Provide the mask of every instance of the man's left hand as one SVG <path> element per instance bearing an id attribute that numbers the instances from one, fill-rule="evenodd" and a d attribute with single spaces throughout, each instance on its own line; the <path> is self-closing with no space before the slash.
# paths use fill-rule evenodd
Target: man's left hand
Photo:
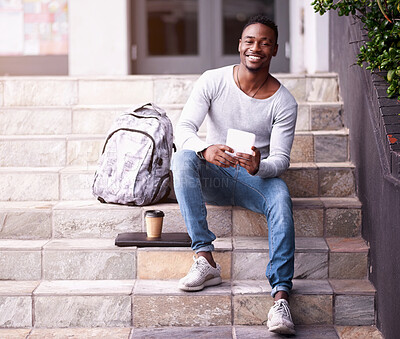
<path id="1" fill-rule="evenodd" d="M 236 153 L 235 159 L 237 160 L 241 167 L 245 168 L 249 174 L 254 175 L 258 172 L 259 168 L 260 161 L 261 155 L 259 150 L 254 146 L 252 146 L 252 154 L 240 153 Z"/>

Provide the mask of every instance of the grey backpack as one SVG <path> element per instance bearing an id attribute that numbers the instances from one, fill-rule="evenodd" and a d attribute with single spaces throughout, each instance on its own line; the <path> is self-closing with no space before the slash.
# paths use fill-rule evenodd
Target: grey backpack
<path id="1" fill-rule="evenodd" d="M 129 110 L 116 118 L 108 134 L 93 182 L 92 193 L 102 202 L 142 206 L 155 203 L 168 195 L 170 178 L 170 160 L 172 155 L 173 141 L 173 131 L 171 122 L 164 110 L 154 104 L 148 104 Z"/>

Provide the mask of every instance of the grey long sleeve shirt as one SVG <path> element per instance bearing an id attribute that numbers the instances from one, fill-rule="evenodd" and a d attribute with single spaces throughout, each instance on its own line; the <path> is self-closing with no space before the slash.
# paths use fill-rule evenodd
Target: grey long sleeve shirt
<path id="1" fill-rule="evenodd" d="M 297 114 L 297 104 L 295 99 L 283 85 L 270 97 L 266 99 L 251 98 L 239 89 L 234 81 L 233 70 L 233 65 L 204 72 L 197 81 L 191 94 L 183 110 L 175 131 L 176 142 L 180 148 L 192 150 L 198 152 L 213 144 L 226 144 L 227 129 L 232 128 L 254 133 L 256 135 L 255 146 L 261 151 L 261 160 L 259 170 L 256 175 L 264 178 L 280 176 L 290 165 L 290 153 L 294 137 Z M 207 114 L 207 134 L 206 141 L 201 140 L 197 133 Z"/>

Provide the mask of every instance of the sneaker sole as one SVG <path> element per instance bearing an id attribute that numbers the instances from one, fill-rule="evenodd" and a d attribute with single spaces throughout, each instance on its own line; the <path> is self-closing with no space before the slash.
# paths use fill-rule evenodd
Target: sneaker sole
<path id="1" fill-rule="evenodd" d="M 297 332 L 295 330 L 286 326 L 282 325 L 278 325 L 270 327 L 267 322 L 267 325 L 270 332 L 281 334 L 293 335 Z"/>
<path id="2" fill-rule="evenodd" d="M 218 285 L 222 283 L 222 278 L 220 277 L 215 277 L 217 278 L 213 278 L 206 281 L 202 284 L 197 286 L 189 286 L 181 285 L 181 284 L 177 287 L 180 287 L 178 288 L 184 291 L 198 291 L 202 290 L 205 287 Z"/>

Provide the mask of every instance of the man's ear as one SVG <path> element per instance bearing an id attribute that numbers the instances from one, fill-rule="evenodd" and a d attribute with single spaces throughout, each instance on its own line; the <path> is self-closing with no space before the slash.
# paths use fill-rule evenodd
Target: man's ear
<path id="1" fill-rule="evenodd" d="M 240 51 L 241 39 L 239 39 L 238 47 L 238 51 L 240 54 Z"/>
<path id="2" fill-rule="evenodd" d="M 273 53 L 274 58 L 277 54 L 279 45 L 277 44 L 275 44 L 274 50 Z"/>

